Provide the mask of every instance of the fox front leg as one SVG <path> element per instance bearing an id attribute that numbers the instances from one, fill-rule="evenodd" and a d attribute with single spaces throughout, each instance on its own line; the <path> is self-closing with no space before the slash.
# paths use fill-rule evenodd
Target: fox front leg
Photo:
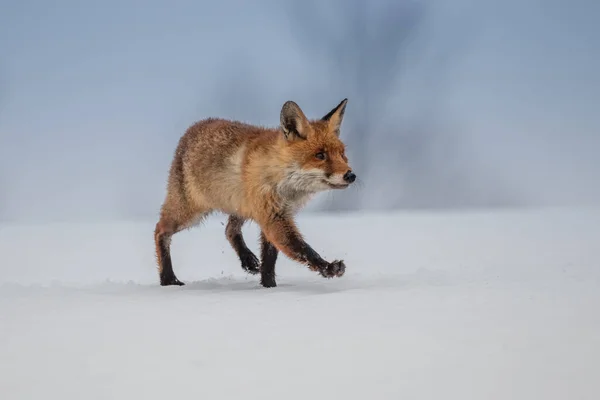
<path id="1" fill-rule="evenodd" d="M 290 258 L 298 262 L 308 265 L 309 269 L 317 272 L 324 277 L 328 278 L 339 277 L 343 276 L 346 268 L 343 260 L 336 260 L 332 262 L 327 262 L 307 243 L 303 239 L 294 223 L 291 219 L 276 215 L 269 220 L 262 229 L 267 239 L 280 251 Z"/>
<path id="2" fill-rule="evenodd" d="M 268 288 L 277 286 L 275 276 L 275 267 L 279 251 L 277 249 L 271 242 L 269 242 L 262 230 L 260 235 L 261 249 L 261 266 L 260 264 L 261 282 L 260 280 L 262 286 Z"/>

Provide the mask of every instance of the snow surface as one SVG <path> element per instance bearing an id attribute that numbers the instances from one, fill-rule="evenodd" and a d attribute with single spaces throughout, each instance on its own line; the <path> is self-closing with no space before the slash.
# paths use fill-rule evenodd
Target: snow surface
<path id="1" fill-rule="evenodd" d="M 600 210 L 554 210 L 410 213 L 355 215 L 300 215 L 298 222 L 307 240 L 327 259 L 344 258 L 348 268 L 344 278 L 327 280 L 280 256 L 277 268 L 279 287 L 271 289 L 260 288 L 257 277 L 244 273 L 224 236 L 224 216 L 211 217 L 205 225 L 174 236 L 172 248 L 176 273 L 186 287 L 158 287 L 153 250 L 154 221 L 94 224 L 0 225 L 0 399 L 320 399 L 569 399 L 600 399 Z M 250 224 L 244 230 L 248 244 L 257 249 L 258 229 Z"/>

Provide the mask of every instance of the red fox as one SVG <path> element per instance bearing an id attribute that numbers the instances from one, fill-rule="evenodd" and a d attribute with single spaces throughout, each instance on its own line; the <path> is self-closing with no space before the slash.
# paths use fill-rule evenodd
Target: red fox
<path id="1" fill-rule="evenodd" d="M 294 101 L 285 101 L 280 112 L 280 126 L 276 128 L 264 128 L 240 122 L 216 118 L 205 119 L 190 126 L 180 139 L 170 168 L 166 196 L 160 211 L 160 218 L 154 233 L 160 285 L 184 285 L 174 274 L 170 252 L 171 237 L 176 233 L 198 224 L 212 212 L 222 212 L 229 215 L 225 233 L 244 270 L 252 274 L 259 274 L 262 287 L 276 287 L 275 266 L 279 252 L 327 278 L 340 277 L 346 272 L 343 260 L 326 261 L 305 241 L 295 225 L 294 216 L 315 193 L 331 189 L 345 189 L 355 181 L 356 175 L 349 166 L 344 143 L 338 138 L 348 99 L 344 99 L 321 119 L 309 120 Z M 247 246 L 242 235 L 242 226 L 248 219 L 256 222 L 260 228 L 260 261 Z"/>

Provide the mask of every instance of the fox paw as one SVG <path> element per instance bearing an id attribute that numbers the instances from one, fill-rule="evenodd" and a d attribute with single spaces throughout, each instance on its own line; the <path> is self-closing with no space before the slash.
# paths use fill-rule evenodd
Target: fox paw
<path id="1" fill-rule="evenodd" d="M 240 258 L 242 268 L 249 273 L 254 275 L 259 273 L 260 269 L 259 270 L 260 263 L 256 256 L 250 251 L 249 252 L 242 254 Z"/>
<path id="2" fill-rule="evenodd" d="M 327 278 L 340 277 L 344 275 L 345 271 L 345 263 L 341 260 L 335 260 L 319 270 L 319 272 L 323 277 Z"/>
<path id="3" fill-rule="evenodd" d="M 276 287 L 277 286 L 274 274 L 262 274 L 260 283 L 263 287 L 268 288 Z"/>
<path id="4" fill-rule="evenodd" d="M 160 279 L 160 285 L 163 286 L 184 286 L 184 283 L 178 280 L 174 275 L 169 275 L 171 276 L 161 276 Z"/>

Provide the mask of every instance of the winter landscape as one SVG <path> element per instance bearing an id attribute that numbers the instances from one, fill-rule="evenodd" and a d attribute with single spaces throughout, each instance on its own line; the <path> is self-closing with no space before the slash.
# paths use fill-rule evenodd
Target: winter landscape
<path id="1" fill-rule="evenodd" d="M 281 256 L 277 268 L 279 287 L 264 290 L 256 277 L 244 273 L 223 234 L 225 218 L 216 214 L 201 227 L 180 233 L 172 240 L 175 270 L 185 287 L 159 287 L 153 257 L 152 221 L 88 224 L 0 225 L 0 251 L 3 256 L 0 293 L 0 390 L 3 399 L 129 399 L 133 398 L 288 399 L 322 398 L 349 399 L 596 399 L 600 390 L 600 211 L 596 209 L 543 209 L 458 212 L 401 212 L 393 214 L 302 215 L 298 223 L 311 244 L 328 259 L 344 258 L 348 271 L 342 278 L 326 280 Z M 256 252 L 257 226 L 249 224 L 243 231 Z"/>
<path id="2" fill-rule="evenodd" d="M 2 3 L 0 16 L 0 400 L 218 400 L 600 400 L 600 74 L 600 1 L 426 0 L 133 1 L 29 0 Z M 155 254 L 154 231 L 165 195 L 168 171 L 181 135 L 195 122 L 212 116 L 272 127 L 280 125 L 282 105 L 292 99 L 312 120 L 323 116 L 343 99 L 348 99 L 340 136 L 356 179 L 350 188 L 322 194 L 298 215 L 297 223 L 307 242 L 327 260 L 344 259 L 347 273 L 328 280 L 280 254 L 276 265 L 277 288 L 262 288 L 258 276 L 245 273 L 225 236 L 226 215 L 214 214 L 201 226 L 174 235 L 171 248 L 175 272 L 185 286 L 160 287 Z M 259 227 L 250 223 L 243 227 L 246 242 L 256 254 L 259 250 Z M 200 171 L 220 166 L 221 151 L 212 150 L 213 163 Z M 208 180 L 235 182 L 218 174 L 206 174 Z"/>

